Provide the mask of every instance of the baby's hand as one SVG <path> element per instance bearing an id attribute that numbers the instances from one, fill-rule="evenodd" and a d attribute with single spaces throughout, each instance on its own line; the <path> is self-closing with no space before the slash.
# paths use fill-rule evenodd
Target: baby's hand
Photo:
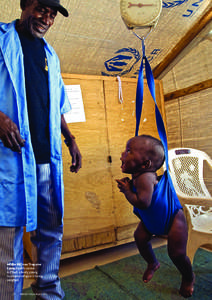
<path id="1" fill-rule="evenodd" d="M 117 185 L 120 190 L 120 192 L 125 193 L 127 191 L 131 190 L 131 181 L 129 177 L 127 177 L 120 179 L 116 179 L 116 182 L 119 184 Z"/>

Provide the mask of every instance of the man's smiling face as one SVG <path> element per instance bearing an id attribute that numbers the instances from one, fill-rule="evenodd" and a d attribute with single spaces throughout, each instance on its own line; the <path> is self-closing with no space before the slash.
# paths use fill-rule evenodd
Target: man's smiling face
<path id="1" fill-rule="evenodd" d="M 29 33 L 33 36 L 38 38 L 42 38 L 53 24 L 55 18 L 57 14 L 57 10 L 56 9 L 52 7 L 48 7 L 43 5 L 36 0 L 35 0 L 26 5 L 26 6 L 22 13 L 20 22 Z"/>

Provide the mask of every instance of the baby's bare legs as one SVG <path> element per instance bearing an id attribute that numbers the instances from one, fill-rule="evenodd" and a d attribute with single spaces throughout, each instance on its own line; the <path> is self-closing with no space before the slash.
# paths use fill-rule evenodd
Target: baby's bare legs
<path id="1" fill-rule="evenodd" d="M 177 268 L 180 272 L 182 276 L 182 280 L 180 289 L 180 293 L 183 297 L 188 298 L 186 297 L 191 297 L 194 289 L 195 276 L 192 270 L 192 266 L 190 260 L 186 254 L 186 248 L 188 236 L 186 220 L 184 214 L 181 209 L 176 215 L 168 235 L 168 252 L 169 256 Z"/>
<path id="2" fill-rule="evenodd" d="M 156 270 L 160 268 L 160 264 L 156 258 L 154 253 L 150 242 L 151 236 L 146 230 L 142 222 L 140 222 L 134 234 L 134 237 L 139 251 L 141 255 L 147 263 L 148 265 L 146 271 L 145 271 L 143 276 L 143 280 L 145 283 L 149 282 L 152 278 Z"/>

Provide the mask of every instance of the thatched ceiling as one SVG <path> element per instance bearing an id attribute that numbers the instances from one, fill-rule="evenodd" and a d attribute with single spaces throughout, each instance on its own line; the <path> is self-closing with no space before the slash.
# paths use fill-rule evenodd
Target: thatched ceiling
<path id="1" fill-rule="evenodd" d="M 61 4 L 66 7 L 70 14 L 70 18 L 65 18 L 58 14 L 54 25 L 46 36 L 46 38 L 56 51 L 61 61 L 61 73 L 90 74 L 96 75 L 123 76 L 135 77 L 139 68 L 141 55 L 141 42 L 125 26 L 121 18 L 120 13 L 119 0 L 61 0 Z M 212 29 L 212 0 L 164 0 L 162 12 L 158 23 L 156 27 L 150 34 L 146 40 L 146 52 L 149 58 L 152 68 L 158 78 L 163 74 L 178 61 L 189 51 L 205 38 Z M 5 22 L 9 22 L 20 16 L 19 0 L 1 0 L 0 21 Z M 140 35 L 146 34 L 144 30 L 137 30 Z"/>

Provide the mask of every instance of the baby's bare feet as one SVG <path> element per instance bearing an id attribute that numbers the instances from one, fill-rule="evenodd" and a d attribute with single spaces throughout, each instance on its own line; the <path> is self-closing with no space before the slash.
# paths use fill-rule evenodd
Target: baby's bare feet
<path id="1" fill-rule="evenodd" d="M 143 279 L 144 283 L 145 283 L 149 282 L 152 278 L 154 274 L 154 272 L 160 268 L 160 264 L 157 260 L 157 262 L 153 264 L 149 264 L 145 272 L 144 271 Z"/>
<path id="2" fill-rule="evenodd" d="M 179 291 L 181 295 L 185 298 L 191 297 L 193 293 L 194 290 L 195 276 L 193 272 L 193 277 L 192 281 L 187 281 L 182 279 L 181 288 L 180 286 L 180 291 Z"/>

